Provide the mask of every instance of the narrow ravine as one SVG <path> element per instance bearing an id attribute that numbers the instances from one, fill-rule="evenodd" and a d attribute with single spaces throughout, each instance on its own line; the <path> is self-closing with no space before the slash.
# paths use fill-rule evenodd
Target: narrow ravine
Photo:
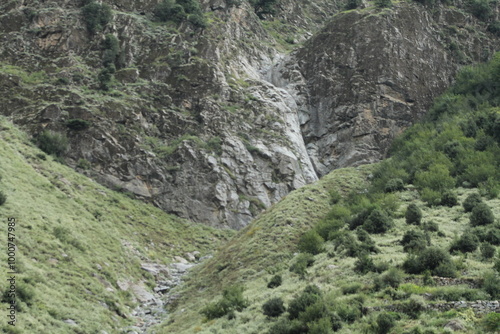
<path id="1" fill-rule="evenodd" d="M 132 284 L 123 288 L 131 291 L 140 303 L 130 314 L 135 319 L 135 324 L 124 329 L 124 333 L 131 334 L 155 334 L 155 326 L 163 322 L 167 316 L 166 306 L 176 300 L 179 296 L 173 292 L 173 288 L 182 284 L 182 278 L 194 267 L 198 265 L 208 257 L 200 259 L 198 251 L 186 254 L 186 259 L 178 256 L 174 258 L 174 263 L 167 265 L 147 262 L 141 263 L 141 269 L 146 271 L 155 277 L 155 286 L 152 292 L 147 288 L 141 285 Z"/>

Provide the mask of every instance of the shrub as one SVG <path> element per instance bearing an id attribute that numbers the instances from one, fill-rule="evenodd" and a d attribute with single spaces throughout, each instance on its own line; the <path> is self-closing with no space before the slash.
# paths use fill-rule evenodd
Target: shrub
<path id="1" fill-rule="evenodd" d="M 414 274 L 420 274 L 426 270 L 430 270 L 434 275 L 446 273 L 445 277 L 454 277 L 455 273 L 455 269 L 454 264 L 451 259 L 450 255 L 442 249 L 435 247 L 428 247 L 421 252 L 418 256 L 409 256 L 403 264 L 403 268 L 407 273 Z"/>
<path id="2" fill-rule="evenodd" d="M 404 184 L 403 180 L 399 178 L 394 178 L 396 179 L 391 179 L 386 183 L 385 188 L 385 192 L 395 192 L 404 190 Z"/>
<path id="3" fill-rule="evenodd" d="M 362 286 L 360 283 L 356 282 L 357 283 L 352 283 L 341 287 L 341 290 L 344 295 L 351 294 L 355 294 L 360 290 Z"/>
<path id="4" fill-rule="evenodd" d="M 379 234 L 384 233 L 391 228 L 393 224 L 391 219 L 384 211 L 379 209 L 374 209 L 370 214 L 367 219 L 362 226 L 367 232 Z"/>
<path id="5" fill-rule="evenodd" d="M 3 191 L 0 191 L 0 206 L 4 204 L 5 204 L 6 200 L 7 200 L 7 196 L 5 195 Z"/>
<path id="6" fill-rule="evenodd" d="M 498 273 L 500 274 L 500 258 L 497 258 L 494 263 L 493 265 L 493 269 Z"/>
<path id="7" fill-rule="evenodd" d="M 389 333 L 391 329 L 395 326 L 396 321 L 395 317 L 391 314 L 387 313 L 381 313 L 377 316 L 376 321 L 376 328 L 375 333 L 380 334 L 385 334 Z"/>
<path id="8" fill-rule="evenodd" d="M 358 256 L 364 250 L 359 243 L 350 232 L 343 230 L 331 233 L 330 234 L 329 239 L 333 241 L 335 251 L 345 251 L 346 255 L 353 257 Z"/>
<path id="9" fill-rule="evenodd" d="M 482 21 L 486 21 L 492 16 L 493 12 L 492 8 L 490 6 L 490 2 L 487 0 L 474 0 L 470 2 L 471 10 L 472 14 Z"/>
<path id="10" fill-rule="evenodd" d="M 363 274 L 365 274 L 371 271 L 375 271 L 375 265 L 372 259 L 366 253 L 362 253 L 364 254 L 359 255 L 357 260 L 354 265 L 354 271 Z"/>
<path id="11" fill-rule="evenodd" d="M 275 288 L 281 285 L 282 283 L 282 279 L 281 275 L 276 275 L 272 277 L 267 286 L 269 288 Z"/>
<path id="12" fill-rule="evenodd" d="M 190 23 L 194 26 L 198 28 L 203 28 L 207 27 L 207 23 L 205 19 L 201 13 L 196 13 L 198 14 L 189 14 L 187 18 Z"/>
<path id="13" fill-rule="evenodd" d="M 490 312 L 492 313 L 489 313 L 485 316 L 484 317 L 482 321 L 483 325 L 487 331 L 496 333 L 500 331 L 500 313 Z"/>
<path id="14" fill-rule="evenodd" d="M 484 203 L 479 203 L 481 204 L 476 205 L 472 211 L 470 218 L 470 223 L 472 226 L 485 225 L 492 224 L 494 221 L 494 216 L 490 208 Z"/>
<path id="15" fill-rule="evenodd" d="M 400 270 L 396 268 L 392 268 L 387 271 L 376 278 L 374 284 L 375 282 L 375 289 L 380 290 L 387 287 L 397 288 L 401 283 L 403 279 L 403 272 Z"/>
<path id="16" fill-rule="evenodd" d="M 83 7 L 82 8 L 81 12 L 86 25 L 89 32 L 93 34 L 104 29 L 105 26 L 110 22 L 112 18 L 112 14 L 111 9 L 107 4 L 102 4 L 102 5 L 92 1 Z"/>
<path id="17" fill-rule="evenodd" d="M 439 232 L 439 228 L 438 224 L 432 221 L 430 221 L 422 224 L 422 227 L 424 231 L 433 232 Z"/>
<path id="18" fill-rule="evenodd" d="M 320 319 L 328 316 L 328 310 L 323 300 L 322 299 L 318 299 L 315 303 L 311 305 L 306 307 L 306 309 L 299 314 L 299 320 L 304 323 L 312 323 L 319 320 Z"/>
<path id="19" fill-rule="evenodd" d="M 374 241 L 370 236 L 367 231 L 366 231 L 362 229 L 358 229 L 356 232 L 358 239 L 361 243 L 358 247 L 363 251 L 365 251 L 371 253 L 378 253 L 379 251 Z"/>
<path id="20" fill-rule="evenodd" d="M 460 238 L 453 241 L 450 248 L 450 252 L 454 252 L 458 251 L 463 253 L 470 252 L 474 252 L 477 248 L 479 246 L 479 242 L 478 238 L 474 234 L 466 232 L 467 233 L 462 234 Z"/>
<path id="21" fill-rule="evenodd" d="M 39 135 L 36 140 L 37 145 L 41 150 L 50 155 L 53 155 L 59 157 L 63 155 L 67 151 L 68 145 L 68 141 L 67 137 L 61 134 L 46 130 Z"/>
<path id="22" fill-rule="evenodd" d="M 420 225 L 422 217 L 422 212 L 420 208 L 414 203 L 412 203 L 408 205 L 405 215 L 405 219 L 407 224 L 409 224 Z"/>
<path id="23" fill-rule="evenodd" d="M 427 171 L 418 171 L 415 176 L 415 180 L 414 183 L 418 188 L 423 189 L 427 188 L 441 193 L 445 190 L 454 187 L 455 183 L 454 178 L 450 176 L 448 167 L 443 164 L 436 163 L 436 164 L 431 165 Z"/>
<path id="24" fill-rule="evenodd" d="M 296 260 L 289 269 L 290 271 L 295 273 L 301 276 L 302 277 L 304 277 L 306 273 L 306 268 L 311 266 L 314 262 L 314 258 L 312 254 L 306 253 L 302 253 L 297 256 Z"/>
<path id="25" fill-rule="evenodd" d="M 485 273 L 482 284 L 482 289 L 488 293 L 494 299 L 500 298 L 500 276 L 499 274 L 492 271 Z"/>
<path id="26" fill-rule="evenodd" d="M 317 287 L 309 286 L 303 291 L 303 293 L 291 301 L 287 309 L 289 313 L 289 319 L 293 320 L 299 318 L 300 313 L 306 310 L 307 307 L 316 303 L 320 299 L 321 295 L 320 291 Z"/>
<path id="27" fill-rule="evenodd" d="M 297 334 L 304 333 L 307 328 L 298 320 L 297 319 L 291 320 L 287 318 L 281 318 L 271 327 L 268 333 L 269 334 Z"/>
<path id="28" fill-rule="evenodd" d="M 285 312 L 285 309 L 282 298 L 276 297 L 278 298 L 273 298 L 269 300 L 262 306 L 263 312 L 263 314 L 269 317 L 277 317 L 281 315 L 281 314 Z"/>
<path id="29" fill-rule="evenodd" d="M 341 229 L 345 224 L 343 221 L 334 219 L 323 219 L 314 227 L 315 231 L 325 240 L 329 240 L 329 237 L 330 233 L 335 232 Z"/>
<path id="30" fill-rule="evenodd" d="M 483 242 L 480 247 L 481 253 L 484 259 L 490 259 L 494 257 L 495 255 L 496 250 L 494 246 L 489 243 L 485 242 Z"/>
<path id="31" fill-rule="evenodd" d="M 482 202 L 482 200 L 481 196 L 477 193 L 473 193 L 468 196 L 462 204 L 465 211 L 466 212 L 471 212 L 475 206 Z"/>
<path id="32" fill-rule="evenodd" d="M 335 306 L 336 311 L 341 320 L 351 324 L 362 316 L 363 300 L 355 299 L 357 298 L 352 298 L 352 299 L 341 302 L 336 305 Z"/>
<path id="33" fill-rule="evenodd" d="M 458 198 L 456 194 L 452 191 L 451 190 L 447 190 L 446 192 L 445 190 L 441 197 L 441 202 L 439 203 L 443 206 L 452 207 L 457 205 L 458 203 Z"/>
<path id="34" fill-rule="evenodd" d="M 275 12 L 275 6 L 277 2 L 277 0 L 251 0 L 250 2 L 253 6 L 255 12 L 260 19 L 264 19 L 264 15 L 269 14 L 274 14 Z"/>
<path id="35" fill-rule="evenodd" d="M 428 235 L 416 230 L 411 230 L 406 232 L 403 236 L 402 240 L 400 242 L 405 252 L 420 251 L 426 248 L 430 243 L 430 239 Z"/>
<path id="36" fill-rule="evenodd" d="M 79 119 L 71 119 L 66 122 L 66 125 L 69 129 L 77 131 L 84 130 L 90 127 L 91 123 L 90 121 Z"/>
<path id="37" fill-rule="evenodd" d="M 376 7 L 381 8 L 388 8 L 392 7 L 392 1 L 390 0 L 375 0 L 375 3 Z"/>
<path id="38" fill-rule="evenodd" d="M 403 306 L 403 310 L 402 311 L 409 316 L 414 319 L 418 318 L 421 312 L 425 310 L 425 302 L 422 296 L 412 295 L 411 295 L 408 301 L 401 306 Z"/>
<path id="39" fill-rule="evenodd" d="M 310 325 L 309 329 L 308 334 L 333 334 L 333 332 L 332 327 L 333 327 L 332 323 L 330 319 L 326 317 L 323 317 L 318 320 Z"/>
<path id="40" fill-rule="evenodd" d="M 298 247 L 301 252 L 308 253 L 315 255 L 320 253 L 324 251 L 324 246 L 323 248 L 324 241 L 322 237 L 314 230 L 310 230 L 303 234 L 298 243 Z"/>
<path id="41" fill-rule="evenodd" d="M 426 202 L 429 207 L 440 205 L 441 201 L 441 194 L 439 191 L 433 190 L 429 188 L 425 188 L 421 190 L 420 194 L 422 201 Z"/>
<path id="42" fill-rule="evenodd" d="M 209 319 L 219 318 L 232 312 L 237 311 L 241 311 L 248 306 L 248 302 L 243 296 L 244 287 L 239 285 L 235 285 L 224 289 L 222 299 L 216 302 L 209 304 L 199 312 L 204 315 Z"/>

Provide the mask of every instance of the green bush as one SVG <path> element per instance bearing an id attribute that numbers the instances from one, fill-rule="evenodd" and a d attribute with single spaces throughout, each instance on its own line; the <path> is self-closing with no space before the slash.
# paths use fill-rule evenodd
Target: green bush
<path id="1" fill-rule="evenodd" d="M 401 283 L 403 279 L 403 272 L 400 270 L 396 268 L 392 268 L 377 277 L 374 282 L 375 284 L 375 289 L 380 290 L 387 287 L 397 288 Z"/>
<path id="2" fill-rule="evenodd" d="M 496 252 L 496 248 L 491 244 L 487 242 L 483 242 L 480 247 L 481 253 L 484 259 L 490 259 L 494 257 Z"/>
<path id="3" fill-rule="evenodd" d="M 290 320 L 287 318 L 281 318 L 272 326 L 271 327 L 268 333 L 269 334 L 298 334 L 305 333 L 306 330 L 307 332 L 307 327 L 303 325 L 298 319 Z"/>
<path id="4" fill-rule="evenodd" d="M 322 219 L 314 228 L 314 230 L 325 240 L 329 240 L 329 237 L 330 233 L 335 232 L 341 229 L 345 224 L 343 221 L 334 219 Z"/>
<path id="5" fill-rule="evenodd" d="M 69 129 L 77 131 L 88 129 L 92 123 L 90 121 L 79 119 L 71 119 L 66 122 L 66 125 Z"/>
<path id="6" fill-rule="evenodd" d="M 111 9 L 107 4 L 100 4 L 93 1 L 81 8 L 82 15 L 86 25 L 89 32 L 93 34 L 104 29 L 105 26 L 110 22 L 112 18 L 112 14 Z"/>
<path id="7" fill-rule="evenodd" d="M 254 7 L 254 10 L 257 15 L 260 19 L 265 19 L 264 15 L 273 14 L 276 12 L 275 7 L 277 4 L 277 0 L 250 0 L 250 4 Z"/>
<path id="8" fill-rule="evenodd" d="M 470 252 L 474 252 L 477 248 L 479 245 L 479 241 L 476 235 L 473 234 L 469 232 L 465 232 L 460 238 L 453 241 L 450 247 L 450 252 L 454 252 L 458 251 L 464 253 Z"/>
<path id="9" fill-rule="evenodd" d="M 285 309 L 282 298 L 276 297 L 278 298 L 274 298 L 270 299 L 262 306 L 263 314 L 269 317 L 277 317 L 284 313 Z"/>
<path id="10" fill-rule="evenodd" d="M 394 178 L 396 179 L 391 179 L 386 183 L 385 188 L 385 192 L 395 192 L 404 190 L 404 184 L 403 180 L 399 178 Z"/>
<path id="11" fill-rule="evenodd" d="M 310 230 L 303 234 L 299 241 L 298 246 L 299 251 L 306 253 L 309 253 L 315 255 L 320 253 L 324 251 L 324 241 L 322 237 L 314 230 Z"/>
<path id="12" fill-rule="evenodd" d="M 3 191 L 0 191 L 0 206 L 4 204 L 5 204 L 5 203 L 7 199 L 7 197 Z"/>
<path id="13" fill-rule="evenodd" d="M 361 242 L 359 246 L 360 249 L 369 253 L 378 253 L 379 251 L 377 247 L 376 246 L 375 242 L 370 236 L 368 232 L 363 229 L 357 229 L 356 234 L 359 241 Z"/>
<path id="14" fill-rule="evenodd" d="M 483 318 L 482 323 L 485 329 L 490 332 L 496 333 L 500 332 L 500 313 L 490 312 L 492 313 L 489 313 Z"/>
<path id="15" fill-rule="evenodd" d="M 500 298 L 500 275 L 497 273 L 493 271 L 488 271 L 490 272 L 485 273 L 483 277 L 482 288 L 485 291 L 494 299 Z"/>
<path id="16" fill-rule="evenodd" d="M 415 230 L 411 230 L 406 232 L 403 236 L 402 240 L 400 242 L 405 252 L 417 252 L 421 251 L 430 245 L 430 237 L 426 234 L 420 231 Z"/>
<path id="17" fill-rule="evenodd" d="M 347 0 L 347 1 L 344 7 L 345 10 L 350 10 L 358 8 L 362 3 L 362 1 L 360 0 Z"/>
<path id="18" fill-rule="evenodd" d="M 473 193 L 468 196 L 462 204 L 465 211 L 466 212 L 471 212 L 475 206 L 481 203 L 482 203 L 482 199 L 480 195 L 477 193 Z"/>
<path id="19" fill-rule="evenodd" d="M 374 209 L 370 214 L 367 219 L 362 226 L 367 232 L 371 233 L 380 234 L 384 233 L 390 229 L 393 225 L 392 220 L 384 211 L 379 209 Z"/>
<path id="20" fill-rule="evenodd" d="M 490 208 L 484 203 L 479 203 L 481 204 L 476 205 L 472 211 L 470 218 L 470 224 L 473 226 L 486 225 L 491 224 L 493 223 L 495 218 Z"/>
<path id="21" fill-rule="evenodd" d="M 275 288 L 281 285 L 282 283 L 282 279 L 281 275 L 276 275 L 272 277 L 267 286 L 269 288 Z"/>
<path id="22" fill-rule="evenodd" d="M 415 179 L 414 183 L 418 188 L 423 189 L 427 188 L 436 191 L 440 193 L 455 186 L 455 179 L 450 176 L 449 170 L 447 166 L 443 164 L 436 163 L 436 164 L 431 165 L 427 171 L 418 171 L 415 175 Z"/>
<path id="23" fill-rule="evenodd" d="M 329 317 L 324 317 L 312 323 L 309 327 L 309 329 L 308 334 L 333 334 L 334 331 L 332 329 L 333 326 L 331 321 Z"/>
<path id="24" fill-rule="evenodd" d="M 230 313 L 236 311 L 241 311 L 248 306 L 248 302 L 243 296 L 244 287 L 239 285 L 235 285 L 227 288 L 223 290 L 223 294 L 222 299 L 216 302 L 209 304 L 202 309 L 200 313 L 204 315 L 209 319 L 219 318 Z"/>
<path id="25" fill-rule="evenodd" d="M 313 286 L 309 286 L 302 292 L 303 293 L 291 301 L 287 309 L 289 313 L 289 319 L 293 320 L 294 319 L 298 319 L 301 312 L 304 312 L 308 306 L 315 304 L 321 297 L 321 292 L 318 287 Z"/>
<path id="26" fill-rule="evenodd" d="M 486 0 L 472 0 L 470 3 L 470 9 L 473 15 L 477 17 L 479 19 L 483 21 L 487 21 L 493 14 L 493 11 L 490 5 L 490 1 Z"/>
<path id="27" fill-rule="evenodd" d="M 46 153 L 50 155 L 53 155 L 57 157 L 61 157 L 67 151 L 68 147 L 68 140 L 66 136 L 61 134 L 50 131 L 44 130 L 36 139 L 36 143 L 39 148 Z"/>
<path id="28" fill-rule="evenodd" d="M 381 8 L 388 8 L 392 7 L 392 1 L 390 0 L 375 0 L 375 3 L 376 7 Z"/>
<path id="29" fill-rule="evenodd" d="M 361 274 L 365 274 L 369 272 L 375 271 L 375 265 L 372 258 L 368 255 L 365 253 L 359 255 L 357 260 L 354 264 L 354 271 Z"/>
<path id="30" fill-rule="evenodd" d="M 425 302 L 422 296 L 412 295 L 411 295 L 408 301 L 401 306 L 403 306 L 403 310 L 402 311 L 409 316 L 414 319 L 418 318 L 421 312 L 425 310 Z"/>
<path id="31" fill-rule="evenodd" d="M 312 254 L 306 253 L 302 253 L 297 256 L 297 257 L 295 261 L 291 266 L 289 269 L 290 271 L 295 273 L 303 277 L 305 276 L 307 267 L 311 267 L 314 262 L 314 257 Z"/>
<path id="32" fill-rule="evenodd" d="M 362 286 L 361 283 L 357 282 L 355 282 L 341 287 L 341 290 L 344 295 L 350 294 L 354 294 L 358 293 Z"/>
<path id="33" fill-rule="evenodd" d="M 500 258 L 498 258 L 494 261 L 493 268 L 496 272 L 500 274 Z"/>
<path id="34" fill-rule="evenodd" d="M 422 217 L 422 212 L 420 208 L 414 203 L 410 203 L 412 204 L 409 204 L 405 213 L 405 219 L 407 224 L 409 224 L 420 225 Z"/>
<path id="35" fill-rule="evenodd" d="M 419 274 L 429 269 L 434 275 L 441 274 L 445 274 L 444 277 L 454 277 L 456 270 L 450 256 L 447 252 L 440 248 L 433 246 L 425 249 L 417 256 L 410 255 L 403 264 L 403 269 L 410 274 Z"/>
<path id="36" fill-rule="evenodd" d="M 441 197 L 441 202 L 439 203 L 443 206 L 452 207 L 457 205 L 458 203 L 458 198 L 456 194 L 452 191 L 451 190 L 447 190 L 446 192 L 445 190 Z"/>
<path id="37" fill-rule="evenodd" d="M 389 333 L 391 329 L 395 326 L 396 322 L 394 315 L 387 313 L 381 313 L 377 316 L 376 321 L 376 328 L 375 333 L 378 334 L 385 334 Z"/>

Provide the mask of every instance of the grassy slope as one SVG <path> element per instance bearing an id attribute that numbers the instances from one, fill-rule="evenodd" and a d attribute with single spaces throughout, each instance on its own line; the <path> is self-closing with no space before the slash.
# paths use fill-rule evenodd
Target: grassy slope
<path id="1" fill-rule="evenodd" d="M 7 235 L 6 225 L 8 216 L 17 218 L 16 234 L 18 250 L 18 288 L 25 288 L 32 297 L 28 304 L 22 303 L 16 328 L 22 333 L 97 333 L 101 329 L 113 334 L 119 328 L 130 325 L 132 320 L 126 319 L 118 314 L 127 315 L 134 305 L 133 296 L 128 292 L 121 291 L 116 284 L 117 280 L 152 283 L 152 277 L 140 268 L 140 263 L 151 261 L 165 264 L 170 262 L 173 256 L 197 250 L 204 254 L 209 253 L 233 232 L 216 230 L 171 216 L 158 209 L 105 188 L 48 157 L 44 160 L 40 158 L 41 151 L 31 145 L 26 136 L 4 119 L 0 117 L 0 188 L 7 196 L 7 201 L 0 209 L 4 251 Z M 6 287 L 6 254 L 3 250 L 0 254 L 0 290 L 4 291 Z M 73 319 L 79 325 L 73 326 L 63 323 L 64 319 Z"/>
<path id="2" fill-rule="evenodd" d="M 335 171 L 313 184 L 304 187 L 291 193 L 278 203 L 270 208 L 228 242 L 214 257 L 193 271 L 182 293 L 183 297 L 177 310 L 171 315 L 172 322 L 161 329 L 160 333 L 192 333 L 208 328 L 225 326 L 226 320 L 222 319 L 203 324 L 203 317 L 198 313 L 205 304 L 219 298 L 222 288 L 235 283 L 244 283 L 247 288 L 246 294 L 253 304 L 239 316 L 237 320 L 229 323 L 226 333 L 263 333 L 262 329 L 267 327 L 260 309 L 262 303 L 267 300 L 271 292 L 265 287 L 271 273 L 279 272 L 288 267 L 288 263 L 295 249 L 297 240 L 304 231 L 309 229 L 330 210 L 330 191 L 335 190 L 346 193 L 354 189 L 363 190 L 367 186 L 366 178 L 373 166 L 363 166 L 359 168 L 348 168 Z M 290 276 L 287 284 L 279 289 L 280 293 L 293 293 L 299 285 L 302 286 L 304 282 L 295 277 Z"/>
<path id="3" fill-rule="evenodd" d="M 357 282 L 361 284 L 361 291 L 366 298 L 365 305 L 369 307 L 401 302 L 392 300 L 382 292 L 372 292 L 373 281 L 379 274 L 371 273 L 362 276 L 353 270 L 356 259 L 336 254 L 331 243 L 326 244 L 327 251 L 315 256 L 315 263 L 304 280 L 297 275 L 289 272 L 288 268 L 294 261 L 292 253 L 296 251 L 296 241 L 301 234 L 326 214 L 330 207 L 328 192 L 339 187 L 345 191 L 352 189 L 363 189 L 366 184 L 366 176 L 373 166 L 365 166 L 360 169 L 349 168 L 335 171 L 316 183 L 291 193 L 287 197 L 264 213 L 244 230 L 240 232 L 211 260 L 198 268 L 181 292 L 184 296 L 169 322 L 165 324 L 160 333 L 266 333 L 274 321 L 267 318 L 262 314 L 262 305 L 272 297 L 282 297 L 286 305 L 309 284 L 317 284 L 325 293 L 330 304 L 348 303 L 349 296 L 342 296 L 341 287 Z M 399 208 L 395 213 L 395 226 L 386 234 L 372 236 L 381 252 L 371 256 L 375 262 L 386 262 L 393 266 L 400 266 L 407 256 L 399 242 L 406 231 L 417 228 L 406 224 L 404 214 L 408 204 L 415 203 L 423 210 L 423 222 L 433 221 L 438 224 L 440 233 L 431 232 L 432 244 L 445 248 L 469 226 L 469 214 L 464 213 L 462 206 L 446 207 L 428 207 L 419 198 L 418 193 L 412 186 L 405 191 L 397 193 Z M 230 320 L 226 317 L 209 321 L 204 320 L 199 312 L 203 306 L 220 298 L 222 289 L 234 283 L 243 283 L 246 288 L 244 295 L 250 302 L 250 306 L 242 312 L 237 312 L 235 319 Z M 478 320 L 468 312 L 451 312 L 439 314 L 425 314 L 416 320 L 406 317 L 400 320 L 392 333 L 401 333 L 416 326 L 429 329 L 441 328 L 452 319 L 457 319 L 466 325 L 466 333 L 479 333 Z M 460 278 L 480 279 L 492 266 L 492 260 L 483 261 L 479 249 L 472 254 L 452 256 L 460 269 Z M 362 333 L 374 315 L 369 315 L 351 325 L 347 324 L 337 333 Z M 283 285 L 275 289 L 267 289 L 267 282 L 276 272 L 283 276 Z M 500 198 L 485 201 L 492 209 L 496 217 L 500 217 Z M 460 203 L 476 189 L 456 188 Z M 432 293 L 434 288 L 424 286 L 417 294 Z M 401 291 L 411 290 L 412 286 L 402 286 Z"/>

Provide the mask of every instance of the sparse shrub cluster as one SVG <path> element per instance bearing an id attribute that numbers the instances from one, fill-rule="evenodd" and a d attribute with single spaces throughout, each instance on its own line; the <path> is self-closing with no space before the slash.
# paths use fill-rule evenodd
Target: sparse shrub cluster
<path id="1" fill-rule="evenodd" d="M 111 34 L 107 34 L 104 41 L 103 46 L 104 51 L 103 54 L 103 58 L 102 62 L 103 66 L 102 70 L 98 73 L 99 88 L 105 91 L 109 90 L 113 77 L 113 76 L 116 71 L 116 65 L 120 51 L 119 42 L 115 36 Z"/>
<path id="2" fill-rule="evenodd" d="M 263 15 L 271 15 L 275 14 L 276 11 L 275 7 L 277 3 L 277 0 L 250 0 L 251 5 L 254 7 L 254 10 L 257 15 L 260 19 L 264 19 L 266 17 Z"/>
<path id="3" fill-rule="evenodd" d="M 235 311 L 241 311 L 247 307 L 249 303 L 243 296 L 244 287 L 239 285 L 235 285 L 224 289 L 222 297 L 219 301 L 209 304 L 202 309 L 201 313 L 209 319 L 214 319 L 222 317 L 230 314 Z"/>
<path id="4" fill-rule="evenodd" d="M 86 120 L 80 119 L 71 119 L 66 122 L 66 126 L 70 129 L 72 130 L 79 131 L 87 129 L 91 126 L 91 122 Z"/>
<path id="5" fill-rule="evenodd" d="M 461 237 L 453 241 L 450 247 L 450 252 L 463 252 L 461 253 L 473 252 L 477 249 L 479 245 L 479 241 L 476 235 L 472 234 L 467 231 L 463 233 Z"/>
<path id="6" fill-rule="evenodd" d="M 310 230 L 303 234 L 298 243 L 298 247 L 301 252 L 308 253 L 315 255 L 321 253 L 324 249 L 324 241 L 322 237 L 314 230 Z"/>
<path id="7" fill-rule="evenodd" d="M 86 1 L 86 4 L 82 7 L 81 12 L 86 25 L 89 32 L 93 34 L 99 31 L 102 31 L 107 24 L 112 21 L 112 15 L 111 8 L 106 4 L 100 4 L 94 1 Z"/>
<path id="8" fill-rule="evenodd" d="M 278 297 L 269 300 L 262 306 L 263 312 L 263 314 L 269 317 L 277 317 L 281 315 L 281 314 L 285 312 L 285 307 L 282 299 Z"/>
<path id="9" fill-rule="evenodd" d="M 411 203 L 407 208 L 405 215 L 406 223 L 409 224 L 420 225 L 422 217 L 422 212 L 420 208 L 414 203 Z"/>
<path id="10" fill-rule="evenodd" d="M 420 274 L 427 270 L 431 271 L 432 274 L 436 276 L 447 277 L 456 277 L 456 267 L 448 253 L 442 249 L 434 246 L 432 246 L 423 250 L 417 255 L 410 255 L 403 264 L 403 269 L 410 274 Z"/>
<path id="11" fill-rule="evenodd" d="M 289 269 L 292 272 L 297 274 L 302 277 L 306 277 L 305 276 L 307 272 L 307 268 L 313 265 L 314 263 L 314 257 L 312 254 L 306 253 L 300 253 L 297 257 L 295 261 L 291 266 Z"/>
<path id="12" fill-rule="evenodd" d="M 41 150 L 50 155 L 55 155 L 53 156 L 59 157 L 63 156 L 66 152 L 68 148 L 68 140 L 65 135 L 50 131 L 46 130 L 39 134 L 35 141 L 37 145 Z"/>
<path id="13" fill-rule="evenodd" d="M 164 0 L 155 7 L 153 12 L 155 16 L 158 21 L 163 22 L 172 21 L 176 23 L 179 23 L 187 19 L 194 26 L 200 28 L 204 28 L 207 24 L 202 12 L 198 0 Z"/>
<path id="14" fill-rule="evenodd" d="M 430 245 L 430 236 L 426 233 L 416 230 L 408 230 L 403 236 L 401 243 L 405 252 L 418 252 L 423 250 Z"/>

